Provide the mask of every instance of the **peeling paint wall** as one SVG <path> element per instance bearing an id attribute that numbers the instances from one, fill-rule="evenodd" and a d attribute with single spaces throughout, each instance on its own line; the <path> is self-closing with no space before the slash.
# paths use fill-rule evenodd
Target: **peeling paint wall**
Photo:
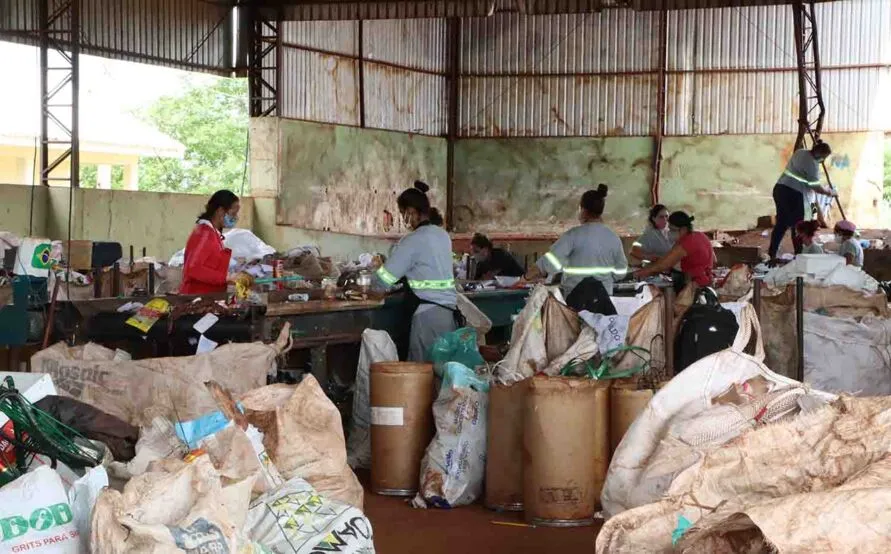
<path id="1" fill-rule="evenodd" d="M 774 185 L 792 152 L 795 137 L 791 135 L 732 135 L 665 138 L 663 145 L 661 200 L 673 209 L 687 210 L 696 215 L 697 224 L 704 229 L 745 229 L 753 227 L 758 216 L 776 213 L 771 195 Z M 830 176 L 840 195 L 847 217 L 862 227 L 882 227 L 882 193 L 884 136 L 881 132 L 824 134 L 823 139 L 831 145 L 834 152 L 829 162 Z"/>
<path id="2" fill-rule="evenodd" d="M 636 234 L 643 228 L 650 201 L 652 138 L 602 138 L 494 139 L 460 140 L 456 145 L 455 230 L 532 235 L 559 233 L 574 224 L 580 194 L 602 182 L 611 186 L 604 219 L 621 234 Z M 700 228 L 733 230 L 753 228 L 759 216 L 775 213 L 771 191 L 791 152 L 794 135 L 734 135 L 726 136 L 668 137 L 664 141 L 660 200 L 671 208 L 693 212 Z M 830 173 L 849 218 L 862 227 L 883 226 L 882 186 L 884 137 L 881 132 L 825 134 L 823 138 L 833 146 L 834 154 L 830 160 Z"/>
<path id="3" fill-rule="evenodd" d="M 281 252 L 300 246 L 307 245 L 319 246 L 323 256 L 331 257 L 337 260 L 353 260 L 363 253 L 387 253 L 392 245 L 394 240 L 303 229 L 290 226 L 277 225 L 275 221 L 276 200 L 271 198 L 254 198 L 254 220 L 253 232 Z"/>
<path id="4" fill-rule="evenodd" d="M 455 151 L 456 162 L 455 209 L 456 231 L 511 232 L 535 235 L 559 232 L 575 223 L 580 195 L 585 191 L 603 182 L 610 186 L 606 219 L 621 232 L 637 232 L 637 221 L 647 210 L 653 143 L 651 138 L 623 138 L 470 139 L 457 141 Z"/>
<path id="5" fill-rule="evenodd" d="M 419 179 L 429 183 L 431 202 L 445 212 L 446 139 L 393 132 L 284 120 L 279 121 L 279 170 L 277 223 L 306 229 L 363 235 L 395 235 L 403 231 L 396 204 L 397 195 Z"/>

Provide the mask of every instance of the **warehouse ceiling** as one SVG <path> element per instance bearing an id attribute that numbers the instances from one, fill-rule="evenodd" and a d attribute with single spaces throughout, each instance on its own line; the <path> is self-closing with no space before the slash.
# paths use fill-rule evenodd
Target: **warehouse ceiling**
<path id="1" fill-rule="evenodd" d="M 240 6 L 256 6 L 280 12 L 284 20 L 335 20 L 461 17 L 483 17 L 498 13 L 516 13 L 532 15 L 593 12 L 615 8 L 629 8 L 641 11 L 659 10 L 663 8 L 670 10 L 788 4 L 793 4 L 792 0 L 546 0 L 416 0 L 359 2 L 347 0 L 236 0 Z"/>

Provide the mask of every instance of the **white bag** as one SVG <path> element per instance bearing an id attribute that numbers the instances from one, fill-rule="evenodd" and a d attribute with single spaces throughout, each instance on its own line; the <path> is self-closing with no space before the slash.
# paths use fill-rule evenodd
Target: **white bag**
<path id="1" fill-rule="evenodd" d="M 611 350 L 624 346 L 628 330 L 630 320 L 630 316 L 620 315 L 611 315 L 595 314 L 587 311 L 583 311 L 579 314 L 583 321 L 595 330 L 596 334 L 596 340 L 601 354 L 605 354 Z"/>
<path id="2" fill-rule="evenodd" d="M 91 516 L 93 508 L 102 490 L 109 486 L 108 475 L 103 466 L 98 466 L 87 471 L 83 477 L 74 482 L 68 493 L 69 502 L 71 506 L 75 523 L 79 536 L 82 551 L 85 553 L 90 551 Z"/>
<path id="3" fill-rule="evenodd" d="M 84 554 L 88 552 L 82 548 L 74 515 L 61 479 L 55 471 L 47 467 L 41 467 L 26 474 L 0 489 L 0 554 L 10 554 L 27 552 L 33 554 Z"/>
<path id="4" fill-rule="evenodd" d="M 450 362 L 445 367 L 443 383 L 433 409 L 437 432 L 435 437 L 428 447 L 421 463 L 419 492 L 412 503 L 415 507 L 426 508 L 428 504 L 442 509 L 472 504 L 481 496 L 485 474 L 487 439 L 488 383 L 475 375 L 473 371 L 458 363 Z"/>
<path id="5" fill-rule="evenodd" d="M 891 335 L 891 319 L 865 317 L 860 320 L 837 318 L 806 312 L 804 320 L 804 377 L 807 384 L 817 389 L 835 393 L 846 393 L 867 396 L 880 396 L 891 395 L 891 345 L 888 340 Z"/>
<path id="6" fill-rule="evenodd" d="M 728 349 L 701 359 L 684 370 L 658 391 L 631 426 L 613 455 L 601 495 L 604 514 L 611 517 L 623 511 L 654 502 L 666 492 L 676 474 L 660 472 L 656 475 L 647 475 L 654 454 L 671 427 L 678 422 L 692 419 L 712 406 L 712 399 L 726 390 L 735 383 L 740 383 L 759 375 L 769 381 L 780 385 L 793 386 L 800 383 L 772 372 L 758 359 L 732 349 Z"/>
<path id="7" fill-rule="evenodd" d="M 203 455 L 190 462 L 170 459 L 160 462 L 153 470 L 136 477 L 126 484 L 122 493 L 112 489 L 105 489 L 96 501 L 91 522 L 91 547 L 94 554 L 154 554 L 180 552 L 193 553 L 238 553 L 250 551 L 250 543 L 241 533 L 249 505 L 255 476 L 223 486 L 220 474 L 215 470 L 208 456 Z"/>
<path id="8" fill-rule="evenodd" d="M 275 253 L 275 248 L 265 243 L 251 231 L 247 229 L 235 228 L 224 233 L 224 243 L 225 247 L 231 249 L 233 259 L 243 259 L 248 262 L 260 260 L 266 256 Z"/>
<path id="9" fill-rule="evenodd" d="M 348 464 L 355 469 L 370 468 L 371 460 L 370 427 L 371 418 L 370 397 L 370 366 L 376 362 L 398 361 L 398 352 L 395 344 L 386 331 L 366 329 L 363 333 L 354 389 L 352 419 L 348 437 L 347 446 Z"/>
<path id="10" fill-rule="evenodd" d="M 307 482 L 299 478 L 293 478 L 285 483 L 278 489 L 259 498 L 251 504 L 244 526 L 244 534 L 254 542 L 277 554 L 314 554 L 324 552 L 337 552 L 343 554 L 374 554 L 373 533 L 370 521 L 355 507 L 320 496 Z"/>

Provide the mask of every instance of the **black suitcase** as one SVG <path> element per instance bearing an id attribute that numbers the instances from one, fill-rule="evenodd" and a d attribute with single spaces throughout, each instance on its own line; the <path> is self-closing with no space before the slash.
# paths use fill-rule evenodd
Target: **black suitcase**
<path id="1" fill-rule="evenodd" d="M 739 325 L 733 312 L 721 306 L 715 293 L 710 289 L 701 289 L 697 294 L 694 303 L 684 315 L 675 340 L 674 373 L 676 375 L 697 361 L 707 356 L 726 349 L 732 345 L 739 329 Z"/>

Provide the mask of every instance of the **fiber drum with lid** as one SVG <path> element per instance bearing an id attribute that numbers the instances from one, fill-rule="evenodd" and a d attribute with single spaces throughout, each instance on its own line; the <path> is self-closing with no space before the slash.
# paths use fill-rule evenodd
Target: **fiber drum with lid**
<path id="1" fill-rule="evenodd" d="M 488 509 L 503 511 L 523 511 L 523 410 L 529 379 L 508 385 L 494 384 L 490 386 L 487 438 L 487 451 L 485 493 L 485 505 Z"/>
<path id="2" fill-rule="evenodd" d="M 391 496 L 413 496 L 418 490 L 421 459 L 432 437 L 433 364 L 406 362 L 380 362 L 370 366 L 371 442 L 371 488 L 374 493 Z"/>
<path id="3" fill-rule="evenodd" d="M 523 438 L 524 450 L 524 504 L 526 521 L 535 525 L 565 527 L 591 525 L 597 508 L 609 461 L 609 382 L 575 378 L 537 376 L 531 379 L 524 404 Z"/>
<path id="4" fill-rule="evenodd" d="M 625 434 L 637 417 L 646 407 L 655 394 L 654 390 L 650 388 L 639 389 L 636 384 L 615 383 L 610 393 L 610 414 L 609 418 L 610 428 L 610 449 L 611 453 L 615 451 Z"/>

